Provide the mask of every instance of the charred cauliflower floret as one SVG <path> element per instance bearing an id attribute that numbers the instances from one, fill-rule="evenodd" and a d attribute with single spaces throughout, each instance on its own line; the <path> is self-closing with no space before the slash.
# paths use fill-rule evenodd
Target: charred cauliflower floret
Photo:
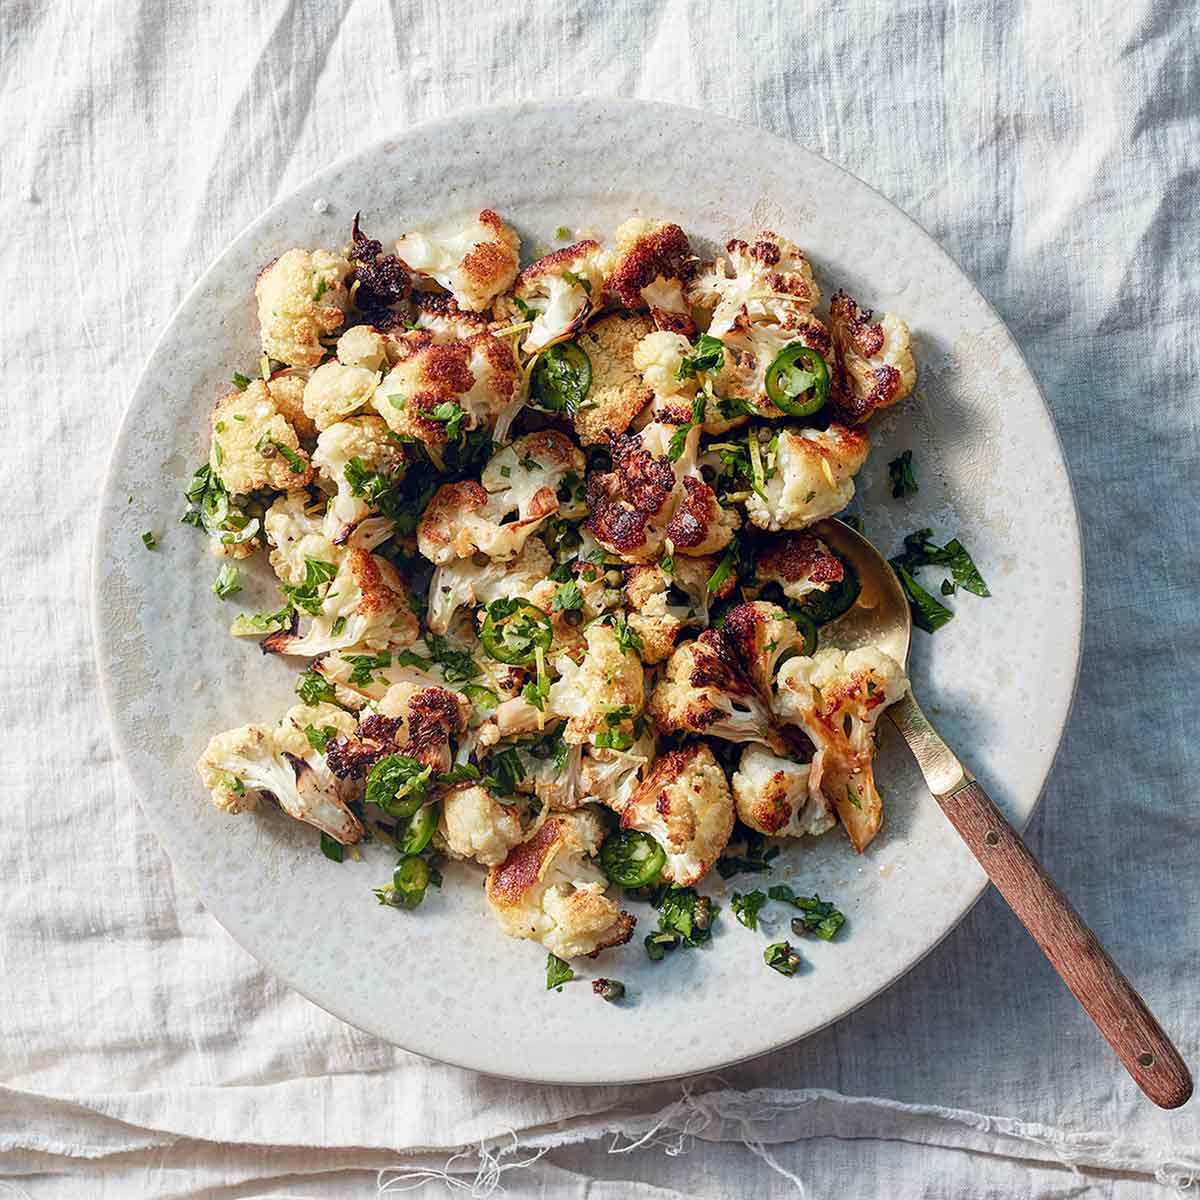
<path id="1" fill-rule="evenodd" d="M 209 465 L 231 495 L 241 495 L 260 490 L 285 491 L 301 489 L 311 481 L 312 470 L 307 453 L 300 447 L 298 435 L 276 408 L 263 381 L 255 380 L 242 391 L 235 391 L 218 400 L 211 415 L 212 438 Z"/>
<path id="2" fill-rule="evenodd" d="M 648 380 L 643 381 L 636 359 L 636 351 L 654 326 L 644 316 L 615 313 L 600 318 L 579 333 L 576 340 L 590 360 L 592 375 L 585 402 L 574 419 L 575 431 L 583 445 L 607 445 L 611 437 L 623 434 L 634 419 L 653 398 L 653 391 Z"/>
<path id="3" fill-rule="evenodd" d="M 301 439 L 314 439 L 317 435 L 317 429 L 311 418 L 304 412 L 303 399 L 305 390 L 311 371 L 303 368 L 287 368 L 273 373 L 267 381 L 268 394 L 277 410 L 293 428 Z"/>
<path id="4" fill-rule="evenodd" d="M 625 572 L 625 594 L 629 609 L 627 616 L 628 625 L 638 636 L 642 644 L 641 655 L 643 662 L 651 664 L 663 661 L 670 656 L 679 632 L 690 622 L 697 618 L 689 606 L 671 603 L 669 579 L 657 565 L 636 565 Z"/>
<path id="5" fill-rule="evenodd" d="M 677 553 L 684 555 L 707 556 L 723 550 L 729 543 L 740 524 L 740 519 L 733 509 L 721 506 L 712 487 L 697 477 L 689 475 L 682 479 L 683 495 L 679 498 L 666 529 L 666 535 Z"/>
<path id="6" fill-rule="evenodd" d="M 575 813 L 549 816 L 529 839 L 513 848 L 505 860 L 489 872 L 486 885 L 486 898 L 503 931 L 512 937 L 535 940 L 552 953 L 565 959 L 594 954 L 608 947 L 624 944 L 631 938 L 636 919 L 605 894 L 607 879 L 588 859 L 598 851 L 604 829 L 596 815 L 585 808 Z"/>
<path id="7" fill-rule="evenodd" d="M 465 698 L 444 688 L 401 681 L 389 687 L 381 699 L 361 715 L 356 729 L 329 742 L 325 751 L 329 767 L 339 778 L 353 780 L 364 779 L 376 763 L 389 755 L 398 754 L 415 759 L 436 774 L 449 771 L 453 759 L 452 740 L 465 732 L 471 706 Z"/>
<path id="8" fill-rule="evenodd" d="M 734 824 L 734 804 L 725 775 L 706 744 L 693 743 L 684 748 L 660 755 L 621 813 L 621 827 L 639 830 L 653 836 L 667 855 L 661 879 L 683 886 L 691 886 L 705 875 L 728 842 Z"/>
<path id="9" fill-rule="evenodd" d="M 479 312 L 489 307 L 495 298 L 509 289 L 517 275 L 521 239 L 493 210 L 483 209 L 476 217 L 464 219 L 428 234 L 417 232 L 405 234 L 396 243 L 396 254 L 414 271 L 432 279 L 452 293 L 456 302 L 467 311 Z"/>
<path id="10" fill-rule="evenodd" d="M 733 795 L 737 816 L 745 825 L 769 836 L 799 837 L 823 834 L 835 824 L 831 805 L 820 789 L 810 787 L 811 765 L 776 756 L 762 746 L 753 745 L 745 748 L 732 781 Z"/>
<path id="11" fill-rule="evenodd" d="M 766 419 L 780 419 L 786 415 L 771 401 L 766 388 L 766 375 L 780 352 L 793 343 L 799 343 L 820 354 L 832 371 L 832 343 L 826 327 L 810 313 L 794 317 L 791 325 L 785 327 L 766 323 L 739 325 L 725 332 L 721 338 L 724 349 L 722 365 L 711 377 L 711 386 L 720 399 L 706 408 L 706 428 L 713 432 L 720 430 L 719 419 L 723 420 L 725 429 L 736 423 L 732 415 L 739 407 Z"/>
<path id="12" fill-rule="evenodd" d="M 362 827 L 347 807 L 344 799 L 349 793 L 330 770 L 323 755 L 309 744 L 298 721 L 344 727 L 346 714 L 336 717 L 324 708 L 309 711 L 301 707 L 292 709 L 278 726 L 247 725 L 213 736 L 196 766 L 216 806 L 232 814 L 254 809 L 263 795 L 273 796 L 287 815 L 318 828 L 344 845 L 361 840 Z"/>
<path id="13" fill-rule="evenodd" d="M 738 605 L 730 609 L 726 615 L 723 632 L 732 644 L 742 668 L 765 700 L 770 701 L 777 666 L 785 655 L 802 647 L 802 641 L 795 624 L 780 607 L 765 601 L 754 601 Z"/>
<path id="14" fill-rule="evenodd" d="M 622 307 L 631 310 L 648 308 L 656 327 L 690 336 L 695 331 L 686 291 L 694 266 L 688 237 L 679 225 L 665 222 L 633 218 L 622 224 L 615 232 L 615 249 L 603 254 L 606 292 Z"/>
<path id="15" fill-rule="evenodd" d="M 441 797 L 442 809 L 437 831 L 437 845 L 453 858 L 472 860 L 486 866 L 496 866 L 504 861 L 512 847 L 521 842 L 524 834 L 516 810 L 499 803 L 484 787 L 475 785 L 450 789 Z"/>
<path id="16" fill-rule="evenodd" d="M 746 502 L 747 516 L 754 525 L 766 530 L 800 529 L 843 510 L 855 494 L 853 478 L 866 457 L 870 444 L 864 432 L 834 424 L 825 429 L 783 429 L 779 435 L 774 473 L 764 484 L 765 498 L 753 491 Z"/>
<path id="17" fill-rule="evenodd" d="M 320 340 L 340 328 L 343 323 L 347 297 L 344 281 L 351 264 L 343 257 L 321 250 L 293 248 L 269 263 L 258 276 L 256 290 L 262 350 L 269 357 L 290 366 L 315 367 L 326 353 Z"/>
<path id="18" fill-rule="evenodd" d="M 734 742 L 757 741 L 776 748 L 781 746 L 769 709 L 745 670 L 734 642 L 723 630 L 707 629 L 694 641 L 686 643 L 675 650 L 651 697 L 648 711 L 661 732 L 682 732 L 721 737 Z"/>
<path id="19" fill-rule="evenodd" d="M 833 401 L 842 418 L 856 424 L 864 422 L 877 410 L 894 404 L 910 394 L 916 384 L 916 365 L 910 349 L 910 335 L 907 323 L 890 313 L 875 321 L 870 310 L 862 311 L 854 299 L 840 291 L 831 302 L 830 328 L 835 349 Z"/>
<path id="20" fill-rule="evenodd" d="M 771 540 L 770 544 L 759 552 L 756 562 L 756 574 L 761 583 L 777 583 L 786 597 L 800 602 L 813 592 L 823 592 L 843 580 L 845 572 L 843 564 L 824 542 L 811 534 L 799 533 L 785 535 Z"/>
<path id="21" fill-rule="evenodd" d="M 775 708 L 780 719 L 803 730 L 816 748 L 811 768 L 810 788 L 818 788 L 832 801 L 855 849 L 862 852 L 878 831 L 882 818 L 882 804 L 873 778 L 874 734 L 876 723 L 886 707 L 900 699 L 909 687 L 901 665 L 873 646 L 846 652 L 832 648 L 819 650 L 813 657 L 795 657 L 784 664 L 779 673 Z"/>
<path id="22" fill-rule="evenodd" d="M 349 366 L 337 361 L 323 363 L 313 371 L 305 387 L 303 404 L 305 413 L 318 430 L 323 430 L 366 409 L 373 399 L 379 380 L 379 373 L 360 366 Z"/>
<path id="23" fill-rule="evenodd" d="M 389 436 L 385 422 L 376 416 L 360 416 L 328 426 L 319 436 L 312 460 L 323 482 L 336 489 L 325 515 L 325 529 L 334 545 L 348 542 L 372 511 L 371 505 L 365 497 L 365 485 L 369 476 L 379 476 L 391 483 L 398 482 L 403 476 L 406 464 L 400 449 Z"/>
<path id="24" fill-rule="evenodd" d="M 603 285 L 599 242 L 585 240 L 552 252 L 522 270 L 516 280 L 513 295 L 534 312 L 531 326 L 524 339 L 523 348 L 526 353 L 534 354 L 557 342 L 570 337 L 581 329 L 600 303 Z M 504 310 L 509 316 L 520 313 L 515 304 L 508 304 Z"/>
<path id="25" fill-rule="evenodd" d="M 265 652 L 314 657 L 334 651 L 360 648 L 362 652 L 404 647 L 416 640 L 419 631 L 406 588 L 389 562 L 356 547 L 344 552 L 334 575 L 325 586 L 317 613 L 306 611 L 300 619 L 306 627 L 303 633 L 282 630 L 268 636 L 262 643 Z"/>
<path id="26" fill-rule="evenodd" d="M 303 584 L 308 573 L 307 560 L 322 562 L 335 562 L 339 554 L 325 533 L 321 506 L 311 507 L 306 492 L 293 492 L 277 498 L 265 513 L 264 528 L 270 547 L 270 563 L 277 577 L 285 584 L 296 586 Z"/>
<path id="27" fill-rule="evenodd" d="M 766 324 L 784 327 L 792 325 L 797 317 L 811 312 L 821 298 L 809 262 L 794 244 L 771 231 L 763 231 L 750 243 L 740 239 L 732 239 L 726 243 L 727 260 L 719 258 L 696 275 L 689 288 L 689 299 L 699 307 L 713 310 L 708 330 L 711 336 L 723 339 L 727 332 L 754 324 Z"/>
<path id="28" fill-rule="evenodd" d="M 613 440 L 611 451 L 613 470 L 605 473 L 592 473 L 587 479 L 588 531 L 603 548 L 627 561 L 646 561 L 660 557 L 670 521 L 684 489 L 682 481 L 694 465 L 699 429 L 690 430 L 673 461 L 671 457 L 674 428 L 655 421 L 636 434 L 626 434 Z"/>
<path id="29" fill-rule="evenodd" d="M 435 569 L 430 582 L 426 622 L 431 632 L 441 635 L 448 631 L 456 613 L 462 607 L 488 604 L 495 600 L 525 597 L 547 578 L 553 565 L 551 558 L 540 539 L 530 538 L 516 557 L 510 560 L 484 558 L 483 562 L 476 562 L 474 558 L 455 558 Z"/>
<path id="30" fill-rule="evenodd" d="M 513 398 L 521 375 L 509 346 L 485 330 L 463 338 L 446 339 L 431 329 L 419 329 L 392 338 L 390 351 L 396 363 L 374 391 L 373 405 L 394 433 L 431 445 L 441 445 L 451 440 L 451 430 L 491 427 Z"/>
<path id="31" fill-rule="evenodd" d="M 483 470 L 479 484 L 469 480 L 441 486 L 430 501 L 417 526 L 418 547 L 422 555 L 439 566 L 480 553 L 496 560 L 516 557 L 529 538 L 550 515 L 559 512 L 564 503 L 557 495 L 565 480 L 583 475 L 584 457 L 565 435 L 550 429 L 526 435 L 494 456 Z"/>

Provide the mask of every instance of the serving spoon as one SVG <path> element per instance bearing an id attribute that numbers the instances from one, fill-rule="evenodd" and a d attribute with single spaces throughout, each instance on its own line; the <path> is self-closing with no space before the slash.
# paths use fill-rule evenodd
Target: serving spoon
<path id="1" fill-rule="evenodd" d="M 975 778 L 939 736 L 910 691 L 886 713 L 908 745 L 932 795 L 990 879 L 1116 1053 L 1128 1073 L 1153 1103 L 1170 1110 L 1187 1102 L 1194 1088 L 1188 1069 L 1147 1006 Z M 826 520 L 810 530 L 850 563 L 858 575 L 862 590 L 853 607 L 821 632 L 828 641 L 844 649 L 871 643 L 907 668 L 913 623 L 908 600 L 890 564 L 868 540 L 842 521 Z"/>

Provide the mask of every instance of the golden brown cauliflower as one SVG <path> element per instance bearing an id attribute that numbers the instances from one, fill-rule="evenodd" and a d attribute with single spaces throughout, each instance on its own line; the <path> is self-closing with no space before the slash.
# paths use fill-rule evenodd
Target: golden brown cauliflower
<path id="1" fill-rule="evenodd" d="M 339 553 L 324 532 L 323 505 L 311 506 L 306 492 L 294 492 L 278 497 L 264 515 L 264 528 L 270 547 L 270 565 L 281 582 L 294 586 L 303 585 L 307 573 L 306 560 L 311 559 L 323 562 L 335 562 Z"/>
<path id="2" fill-rule="evenodd" d="M 607 877 L 588 860 L 596 853 L 603 838 L 603 827 L 595 813 L 586 808 L 573 813 L 550 815 L 528 840 L 514 847 L 505 860 L 488 873 L 485 892 L 491 910 L 505 933 L 512 937 L 535 940 L 552 953 L 565 959 L 594 954 L 608 947 L 624 944 L 632 935 L 636 919 L 606 894 Z"/>
<path id="3" fill-rule="evenodd" d="M 615 235 L 616 249 L 605 253 L 602 258 L 606 291 L 621 307 L 631 310 L 648 308 L 656 327 L 690 336 L 695 332 L 686 291 L 694 266 L 688 237 L 678 225 L 658 220 L 632 218 L 617 228 Z"/>
<path id="4" fill-rule="evenodd" d="M 419 329 L 391 338 L 391 352 L 396 364 L 374 390 L 374 407 L 395 433 L 428 444 L 441 445 L 448 441 L 450 421 L 461 410 L 461 429 L 468 430 L 491 426 L 514 397 L 521 376 L 510 347 L 487 331 L 448 340 L 431 329 Z"/>
<path id="5" fill-rule="evenodd" d="M 811 765 L 779 757 L 758 744 L 744 748 L 738 769 L 733 776 L 732 787 L 737 816 L 745 825 L 769 836 L 801 837 L 823 834 L 835 824 L 832 807 L 818 787 L 810 787 Z"/>
<path id="6" fill-rule="evenodd" d="M 747 517 L 754 525 L 766 530 L 800 529 L 843 510 L 853 497 L 855 490 L 853 478 L 865 459 L 869 448 L 869 440 L 864 432 L 833 423 L 825 430 L 810 428 L 782 430 L 779 435 L 773 474 L 764 484 L 765 498 L 753 491 L 746 502 Z"/>
<path id="7" fill-rule="evenodd" d="M 864 647 L 848 652 L 833 648 L 819 650 L 811 657 L 795 657 L 784 664 L 779 673 L 775 710 L 781 720 L 800 727 L 817 749 L 811 765 L 810 788 L 819 788 L 834 804 L 854 848 L 861 853 L 879 830 L 883 808 L 873 775 L 876 724 L 886 707 L 903 697 L 909 684 L 901 666 L 877 648 Z"/>
<path id="8" fill-rule="evenodd" d="M 453 294 L 455 301 L 464 309 L 477 313 L 489 307 L 494 299 L 509 289 L 517 275 L 521 239 L 493 210 L 483 209 L 475 218 L 467 218 L 445 226 L 429 234 L 415 232 L 404 235 L 396 242 L 396 252 L 405 264 L 415 272 L 433 279 Z"/>
<path id="9" fill-rule="evenodd" d="M 363 414 L 325 427 L 318 438 L 312 461 L 324 485 L 335 490 L 325 515 L 324 528 L 333 543 L 339 546 L 349 541 L 367 521 L 372 511 L 370 503 L 360 494 L 363 486 L 359 472 L 363 470 L 395 483 L 403 477 L 407 464 L 401 449 L 388 435 L 386 423 L 377 416 Z M 390 524 L 380 530 L 362 529 L 369 541 L 380 533 L 390 535 Z M 356 544 L 363 545 L 361 538 L 356 538 Z"/>
<path id="10" fill-rule="evenodd" d="M 256 285 L 262 349 L 271 358 L 290 366 L 315 367 L 326 353 L 321 341 L 342 326 L 347 300 L 344 281 L 351 264 L 343 257 L 321 250 L 310 251 L 295 247 L 275 259 L 260 272 Z"/>
<path id="11" fill-rule="evenodd" d="M 311 418 L 304 412 L 303 399 L 306 385 L 311 372 L 305 368 L 286 368 L 272 374 L 267 383 L 269 396 L 279 412 L 295 430 L 301 439 L 311 439 L 317 436 L 317 429 Z"/>
<path id="12" fill-rule="evenodd" d="M 576 340 L 591 362 L 592 378 L 585 402 L 574 419 L 575 429 L 583 445 L 607 445 L 610 438 L 624 433 L 637 415 L 653 398 L 652 390 L 639 374 L 635 358 L 636 349 L 653 327 L 648 319 L 640 315 L 612 314 L 600 318 L 578 334 Z"/>
<path id="13" fill-rule="evenodd" d="M 272 402 L 266 384 L 260 379 L 249 384 L 244 391 L 233 391 L 218 401 L 211 414 L 212 436 L 209 465 L 231 495 L 241 495 L 260 490 L 285 491 L 302 489 L 311 481 L 312 471 L 307 452 L 301 449 L 298 436 Z"/>
<path id="14" fill-rule="evenodd" d="M 910 394 L 916 384 L 916 366 L 910 347 L 909 329 L 904 321 L 890 313 L 875 321 L 870 310 L 863 311 L 848 294 L 839 291 L 831 302 L 830 328 L 835 349 L 832 397 L 834 405 L 843 419 L 853 423 L 863 423 L 877 410 L 894 404 Z"/>
<path id="15" fill-rule="evenodd" d="M 734 806 L 726 776 L 706 744 L 699 742 L 660 755 L 621 813 L 621 827 L 635 829 L 653 836 L 667 855 L 661 878 L 684 887 L 694 884 L 707 873 L 728 842 L 734 823 Z"/>
<path id="16" fill-rule="evenodd" d="M 385 368 L 388 363 L 388 339 L 371 325 L 356 325 L 342 334 L 337 343 L 336 350 L 337 360 L 345 366 L 363 368 L 375 373 Z"/>
<path id="17" fill-rule="evenodd" d="M 318 366 L 312 373 L 305 387 L 303 403 L 306 414 L 318 430 L 323 430 L 364 410 L 372 402 L 379 379 L 378 372 L 359 366 L 350 366 L 334 360 Z"/>

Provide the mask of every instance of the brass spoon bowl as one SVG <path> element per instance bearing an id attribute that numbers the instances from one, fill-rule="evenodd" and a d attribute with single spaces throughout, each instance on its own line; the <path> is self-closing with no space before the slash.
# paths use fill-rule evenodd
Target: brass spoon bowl
<path id="1" fill-rule="evenodd" d="M 1146 1005 L 975 778 L 939 736 L 910 691 L 886 712 L 908 745 L 935 800 L 996 887 L 1106 1039 L 1136 1083 L 1153 1102 L 1166 1109 L 1179 1107 L 1191 1096 L 1193 1085 L 1187 1066 Z M 871 643 L 907 668 L 912 632 L 909 602 L 891 565 L 867 539 L 843 522 L 828 519 L 810 530 L 850 563 L 858 575 L 862 590 L 852 609 L 822 630 L 822 640 L 846 650 Z"/>

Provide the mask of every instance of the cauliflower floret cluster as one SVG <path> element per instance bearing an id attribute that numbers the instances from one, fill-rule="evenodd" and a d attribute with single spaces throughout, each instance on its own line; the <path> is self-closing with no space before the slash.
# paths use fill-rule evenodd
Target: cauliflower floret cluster
<path id="1" fill-rule="evenodd" d="M 212 437 L 209 463 L 230 494 L 239 495 L 261 490 L 291 491 L 304 488 L 313 476 L 308 454 L 301 446 L 296 432 L 279 412 L 271 398 L 266 383 L 257 379 L 241 391 L 231 392 L 216 403 L 211 416 Z"/>
<path id="2" fill-rule="evenodd" d="M 403 235 L 396 244 L 396 253 L 413 271 L 431 278 L 452 293 L 456 302 L 467 311 L 478 312 L 488 308 L 492 301 L 511 287 L 518 271 L 520 238 L 493 210 L 483 209 L 475 218 L 444 227 L 429 234 L 414 232 Z"/>
<path id="3" fill-rule="evenodd" d="M 314 708 L 293 707 L 278 725 L 266 727 L 250 724 L 213 736 L 196 766 L 215 806 L 231 814 L 254 810 L 263 796 L 273 797 L 288 816 L 314 826 L 344 845 L 360 841 L 363 827 L 345 804 L 351 794 L 329 768 L 323 755 L 312 747 L 303 731 L 308 727 L 346 730 L 348 715 L 325 704 Z"/>
<path id="4" fill-rule="evenodd" d="M 262 350 L 269 357 L 290 366 L 313 367 L 320 363 L 326 351 L 321 341 L 340 328 L 344 321 L 347 297 L 344 281 L 351 265 L 344 257 L 324 251 L 293 248 L 276 258 L 261 271 L 256 286 Z"/>
<path id="5" fill-rule="evenodd" d="M 575 813 L 552 816 L 544 822 L 530 838 L 513 848 L 502 863 L 492 868 L 487 877 L 486 896 L 493 914 L 508 936 L 535 940 L 556 956 L 566 959 L 595 955 L 601 950 L 626 943 L 632 935 L 636 919 L 606 894 L 607 878 L 589 859 L 598 852 L 604 829 L 596 815 L 585 808 Z"/>
<path id="6" fill-rule="evenodd" d="M 234 620 L 232 633 L 262 638 L 262 650 L 307 659 L 296 692 L 307 701 L 278 721 L 218 733 L 196 765 L 215 805 L 236 814 L 274 797 L 285 812 L 348 845 L 364 838 L 363 810 L 408 859 L 444 856 L 487 867 L 486 898 L 502 929 L 568 959 L 628 942 L 635 922 L 610 893 L 599 850 L 607 835 L 624 854 L 654 839 L 666 860 L 655 882 L 687 889 L 705 877 L 728 843 L 736 820 L 769 837 L 819 835 L 839 819 L 860 851 L 880 827 L 881 805 L 873 777 L 874 723 L 908 686 L 900 666 L 868 646 L 847 654 L 818 644 L 815 623 L 855 600 L 855 574 L 807 527 L 844 509 L 869 449 L 865 420 L 912 392 L 916 377 L 907 325 L 891 313 L 877 318 L 839 291 L 825 314 L 810 262 L 795 244 L 770 231 L 727 242 L 722 257 L 701 264 L 681 226 L 663 219 L 630 219 L 604 244 L 587 236 L 520 269 L 518 234 L 487 208 L 429 231 L 404 233 L 389 253 L 354 220 L 344 254 L 292 248 L 264 268 L 256 283 L 264 375 L 216 402 L 208 462 L 191 479 L 187 517 L 223 556 L 266 554 L 280 585 L 282 608 Z M 398 902 L 400 872 L 380 899 Z"/>
<path id="7" fill-rule="evenodd" d="M 900 665 L 875 647 L 864 647 L 848 652 L 832 648 L 818 650 L 812 657 L 795 657 L 784 664 L 778 676 L 777 711 L 781 720 L 800 727 L 816 748 L 810 772 L 810 789 L 818 788 L 831 799 L 855 849 L 861 852 L 876 834 L 882 821 L 882 805 L 873 774 L 875 725 L 885 709 L 908 691 L 908 681 Z"/>
<path id="8" fill-rule="evenodd" d="M 734 824 L 734 804 L 726 777 L 707 745 L 695 742 L 687 747 L 660 755 L 648 775 L 621 810 L 621 827 L 635 829 L 653 836 L 667 855 L 662 880 L 688 887 L 706 874 L 728 842 Z"/>

